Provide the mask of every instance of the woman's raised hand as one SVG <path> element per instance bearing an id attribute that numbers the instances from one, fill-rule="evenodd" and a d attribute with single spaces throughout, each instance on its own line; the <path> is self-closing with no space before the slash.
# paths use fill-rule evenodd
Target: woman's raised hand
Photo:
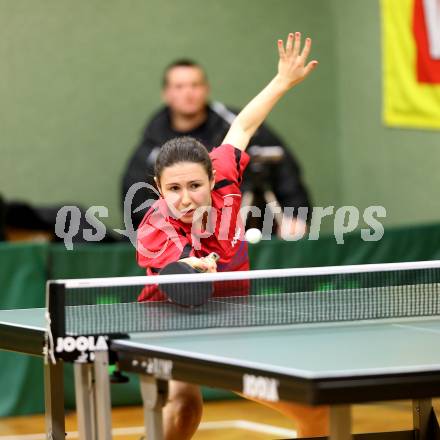
<path id="1" fill-rule="evenodd" d="M 310 72 L 318 65 L 318 61 L 314 60 L 307 62 L 308 57 L 311 49 L 311 38 L 306 38 L 304 46 L 301 52 L 301 36 L 300 32 L 296 32 L 295 34 L 289 33 L 285 46 L 283 40 L 278 40 L 278 50 L 279 54 L 278 71 L 278 79 L 282 81 L 288 89 L 297 84 L 307 77 Z"/>

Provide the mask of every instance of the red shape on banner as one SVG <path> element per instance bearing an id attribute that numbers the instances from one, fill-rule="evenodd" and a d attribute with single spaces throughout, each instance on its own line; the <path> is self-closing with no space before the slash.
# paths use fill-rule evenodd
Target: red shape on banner
<path id="1" fill-rule="evenodd" d="M 417 75 L 418 81 L 424 83 L 440 83 L 440 60 L 436 60 L 431 57 L 429 51 L 428 35 L 423 4 L 423 0 L 414 0 L 413 27 L 413 31 L 417 49 L 416 63 Z"/>

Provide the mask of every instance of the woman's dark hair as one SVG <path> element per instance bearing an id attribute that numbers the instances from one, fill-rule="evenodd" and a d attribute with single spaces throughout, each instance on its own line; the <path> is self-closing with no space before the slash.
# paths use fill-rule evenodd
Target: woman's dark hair
<path id="1" fill-rule="evenodd" d="M 205 170 L 210 180 L 212 179 L 213 173 L 212 163 L 207 150 L 202 143 L 191 137 L 186 136 L 184 137 L 176 137 L 166 142 L 162 147 L 156 159 L 155 166 L 155 176 L 159 181 L 164 168 L 171 166 L 177 163 L 185 162 L 200 163 Z"/>

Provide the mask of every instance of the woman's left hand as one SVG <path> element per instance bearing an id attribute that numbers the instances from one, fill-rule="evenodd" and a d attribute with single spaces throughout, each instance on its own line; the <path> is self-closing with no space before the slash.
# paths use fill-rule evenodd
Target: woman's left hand
<path id="1" fill-rule="evenodd" d="M 318 61 L 314 60 L 307 63 L 307 58 L 311 49 L 311 38 L 306 38 L 303 50 L 300 53 L 301 47 L 301 36 L 300 32 L 296 32 L 295 34 L 291 33 L 288 36 L 285 47 L 284 46 L 283 40 L 278 40 L 279 61 L 278 64 L 278 78 L 289 89 L 306 78 L 311 71 L 318 65 Z"/>
<path id="2" fill-rule="evenodd" d="M 185 263 L 198 270 L 202 272 L 216 272 L 217 268 L 216 261 L 211 258 L 205 257 L 198 258 L 196 257 L 186 257 L 188 258 L 181 259 L 178 261 Z"/>

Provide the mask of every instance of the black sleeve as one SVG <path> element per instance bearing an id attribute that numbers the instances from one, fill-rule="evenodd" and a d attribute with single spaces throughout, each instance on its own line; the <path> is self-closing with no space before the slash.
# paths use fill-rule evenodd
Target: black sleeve
<path id="1" fill-rule="evenodd" d="M 269 165 L 268 176 L 269 180 L 268 184 L 275 194 L 281 207 L 294 207 L 294 216 L 297 216 L 297 208 L 302 207 L 310 207 L 310 201 L 308 193 L 302 181 L 300 167 L 293 154 L 284 144 L 282 140 L 271 131 L 267 126 L 263 125 L 251 140 L 249 146 L 253 145 L 264 146 L 279 146 L 283 148 L 284 152 L 284 159 L 277 163 Z"/>
<path id="2" fill-rule="evenodd" d="M 133 185 L 139 182 L 146 183 L 155 188 L 154 177 L 154 165 L 159 146 L 149 135 L 149 129 L 147 127 L 140 143 L 129 160 L 122 179 L 121 206 L 124 210 L 124 201 L 129 190 Z M 158 197 L 155 191 L 145 188 L 140 188 L 135 193 L 129 208 L 133 226 L 136 230 L 149 207 L 149 205 L 137 212 L 133 212 L 140 206 L 149 200 L 157 200 Z"/>
<path id="3" fill-rule="evenodd" d="M 3 199 L 1 193 L 0 195 L 0 242 L 6 240 L 6 211 L 7 207 L 6 203 Z"/>

